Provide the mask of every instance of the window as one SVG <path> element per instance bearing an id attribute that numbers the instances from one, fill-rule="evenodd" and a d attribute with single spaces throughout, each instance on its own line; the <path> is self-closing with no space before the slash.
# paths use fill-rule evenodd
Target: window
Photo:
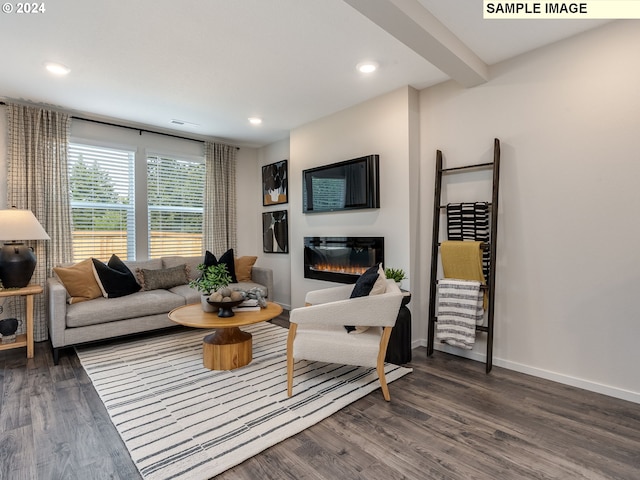
<path id="1" fill-rule="evenodd" d="M 73 222 L 73 241 L 74 261 L 80 261 L 90 257 L 95 257 L 105 261 L 114 253 L 124 260 L 135 258 L 134 162 L 135 152 L 131 151 L 76 144 L 71 143 L 68 150 L 69 176 L 72 218 Z"/>
<path id="2" fill-rule="evenodd" d="M 74 261 L 80 261 L 92 256 L 106 262 L 114 253 L 124 260 L 152 258 L 168 255 L 203 255 L 203 214 L 205 171 L 205 162 L 203 157 L 197 154 L 187 153 L 179 155 L 149 154 L 145 147 L 103 147 L 77 141 L 70 143 L 68 153 L 71 208 L 73 223 L 73 239 Z"/>
<path id="3" fill-rule="evenodd" d="M 201 255 L 203 242 L 202 237 L 205 172 L 205 164 L 202 159 L 192 160 L 150 154 L 147 158 L 147 184 L 149 247 L 149 258 L 155 258 L 166 255 L 177 254 L 185 256 Z"/>

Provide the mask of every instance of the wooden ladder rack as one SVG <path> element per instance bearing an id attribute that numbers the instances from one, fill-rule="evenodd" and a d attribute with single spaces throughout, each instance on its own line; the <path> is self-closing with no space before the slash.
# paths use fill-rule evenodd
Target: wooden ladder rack
<path id="1" fill-rule="evenodd" d="M 487 284 L 481 287 L 487 290 L 487 320 L 486 325 L 476 325 L 476 331 L 487 333 L 486 354 L 486 373 L 491 372 L 493 361 L 494 311 L 495 301 L 496 259 L 499 181 L 500 171 L 500 143 L 497 137 L 494 141 L 494 155 L 493 162 L 476 164 L 450 168 L 443 168 L 442 152 L 437 149 L 436 158 L 436 169 L 434 197 L 433 225 L 429 304 L 428 321 L 428 336 L 427 355 L 431 356 L 434 350 L 436 315 L 436 298 L 439 250 L 440 226 L 441 211 L 448 207 L 441 204 L 443 175 L 453 174 L 476 169 L 493 169 L 492 184 L 492 198 L 489 204 L 490 218 L 489 243 L 481 245 L 483 249 L 489 248 L 489 276 Z"/>

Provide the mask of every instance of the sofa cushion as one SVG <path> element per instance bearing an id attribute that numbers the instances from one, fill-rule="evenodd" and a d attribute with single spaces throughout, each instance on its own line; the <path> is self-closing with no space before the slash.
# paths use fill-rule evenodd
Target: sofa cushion
<path id="1" fill-rule="evenodd" d="M 138 282 L 142 285 L 142 289 L 146 291 L 160 289 L 168 289 L 178 285 L 186 284 L 189 282 L 186 265 L 183 264 L 178 266 L 170 268 L 153 270 L 145 269 L 137 269 Z"/>
<path id="2" fill-rule="evenodd" d="M 218 260 L 210 251 L 206 251 L 204 261 L 204 265 L 209 266 L 223 264 L 227 265 L 227 270 L 232 279 L 232 283 L 236 283 L 238 281 L 236 276 L 235 267 L 234 250 L 229 248 Z"/>
<path id="3" fill-rule="evenodd" d="M 98 283 L 105 298 L 115 298 L 128 295 L 139 291 L 141 287 L 137 282 L 134 275 L 120 259 L 117 255 L 113 254 L 106 265 L 97 259 L 92 259 Z"/>
<path id="4" fill-rule="evenodd" d="M 162 264 L 162 258 L 156 258 L 156 259 L 137 261 L 124 261 L 125 265 L 134 273 L 134 275 L 139 284 L 140 283 L 138 278 L 136 274 L 138 268 L 143 269 L 141 268 L 148 269 L 161 269 L 163 265 Z"/>
<path id="5" fill-rule="evenodd" d="M 102 292 L 95 278 L 93 263 L 91 259 L 87 259 L 69 267 L 54 267 L 53 270 L 56 275 L 64 286 L 69 296 L 68 303 L 73 304 L 97 298 L 102 296 Z"/>
<path id="6" fill-rule="evenodd" d="M 237 282 L 250 282 L 252 279 L 251 274 L 253 266 L 257 260 L 257 256 L 242 256 L 234 259 L 234 264 Z"/>
<path id="7" fill-rule="evenodd" d="M 200 277 L 201 273 L 196 267 L 204 262 L 204 256 L 167 256 L 162 258 L 162 262 L 163 268 L 170 268 L 185 264 L 187 265 L 189 281 L 194 280 Z"/>
<path id="8" fill-rule="evenodd" d="M 375 367 L 377 354 L 380 348 L 380 339 L 382 331 L 381 327 L 371 327 L 361 334 L 355 336 L 346 332 L 341 326 L 330 325 L 306 324 L 297 326 L 295 342 L 293 344 L 293 358 L 312 358 L 317 361 L 323 361 L 329 363 L 335 362 L 336 352 L 340 352 L 340 364 L 363 365 L 363 359 L 371 359 L 366 366 Z"/>
<path id="9" fill-rule="evenodd" d="M 91 301 L 70 305 L 67 309 L 66 323 L 68 327 L 79 327 L 127 319 L 133 319 L 158 314 L 167 313 L 171 310 L 185 304 L 184 297 L 165 290 L 142 291 L 123 297 L 109 299 L 102 297 L 97 298 Z"/>
<path id="10" fill-rule="evenodd" d="M 201 292 L 193 288 L 188 285 L 179 285 L 169 289 L 170 292 L 179 295 L 184 298 L 185 304 L 189 304 L 198 303 L 201 301 Z"/>

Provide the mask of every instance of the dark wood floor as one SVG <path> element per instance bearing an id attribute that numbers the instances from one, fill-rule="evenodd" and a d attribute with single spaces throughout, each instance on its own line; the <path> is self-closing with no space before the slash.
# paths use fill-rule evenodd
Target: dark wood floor
<path id="1" fill-rule="evenodd" d="M 391 403 L 384 402 L 379 389 L 318 424 L 252 458 L 217 477 L 223 479 L 370 479 L 374 480 L 427 479 L 640 479 L 640 405 L 634 404 L 496 367 L 486 376 L 483 364 L 438 352 L 428 359 L 424 348 L 413 350 L 412 373 L 390 384 Z M 36 344 L 36 358 L 26 361 L 24 348 L 0 352 L 0 480 L 60 479 L 141 479 L 90 381 L 72 350 L 63 352 L 59 365 L 54 367 L 48 342 Z"/>

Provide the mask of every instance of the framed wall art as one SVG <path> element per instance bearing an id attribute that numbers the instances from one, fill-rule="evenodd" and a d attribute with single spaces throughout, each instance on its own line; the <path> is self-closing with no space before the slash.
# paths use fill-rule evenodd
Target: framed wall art
<path id="1" fill-rule="evenodd" d="M 263 236 L 263 251 L 266 253 L 288 253 L 288 212 L 285 210 L 262 212 Z"/>
<path id="2" fill-rule="evenodd" d="M 281 161 L 266 165 L 265 164 L 262 168 L 263 207 L 273 205 L 284 204 L 288 202 L 288 164 L 286 159 Z"/>

